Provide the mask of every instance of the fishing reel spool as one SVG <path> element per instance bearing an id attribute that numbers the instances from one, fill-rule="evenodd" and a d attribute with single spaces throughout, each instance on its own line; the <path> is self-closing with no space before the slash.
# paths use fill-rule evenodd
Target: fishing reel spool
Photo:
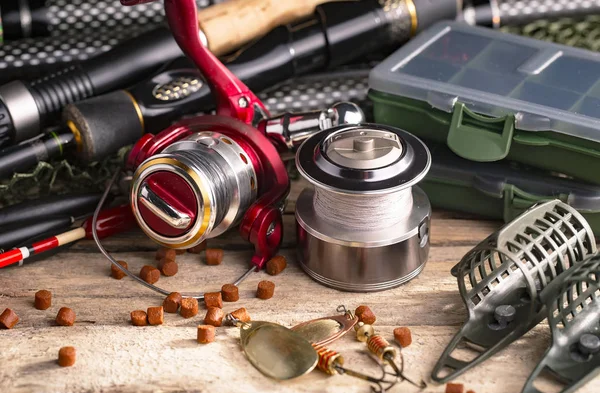
<path id="1" fill-rule="evenodd" d="M 523 393 L 541 393 L 534 383 L 545 372 L 549 372 L 555 377 L 553 379 L 562 392 L 571 392 L 576 390 L 593 377 L 600 366 L 600 256 L 596 254 L 557 277 L 540 295 L 541 300 L 546 306 L 549 325 L 551 329 L 553 340 L 551 346 L 526 382 Z"/>
<path id="2" fill-rule="evenodd" d="M 296 204 L 297 238 L 299 262 L 307 274 L 320 283 L 340 290 L 364 292 L 388 289 L 409 281 L 421 272 L 427 259 L 429 250 L 429 227 L 431 212 L 429 200 L 423 191 L 415 186 L 427 173 L 431 164 L 431 157 L 428 149 L 418 138 L 400 129 L 372 124 L 361 124 L 336 127 L 312 136 L 300 148 L 296 157 L 297 168 L 302 176 L 314 185 L 314 189 L 305 189 L 300 195 Z"/>
<path id="3" fill-rule="evenodd" d="M 581 214 L 558 199 L 534 206 L 490 236 L 465 255 L 452 270 L 452 274 L 458 278 L 459 291 L 468 311 L 469 318 L 448 345 L 432 372 L 432 379 L 441 383 L 445 383 L 485 360 L 523 335 L 546 317 L 544 305 L 540 298 L 540 292 L 549 286 L 562 273 L 579 264 L 597 251 L 593 232 Z M 470 360 L 466 362 L 459 351 L 468 351 Z"/>

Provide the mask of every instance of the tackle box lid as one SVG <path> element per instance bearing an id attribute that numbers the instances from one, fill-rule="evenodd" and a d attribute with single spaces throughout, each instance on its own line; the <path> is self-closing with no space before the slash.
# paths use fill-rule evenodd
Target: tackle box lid
<path id="1" fill-rule="evenodd" d="M 507 161 L 488 162 L 484 163 L 470 161 L 462 158 L 453 153 L 447 146 L 439 144 L 428 144 L 432 155 L 432 165 L 425 180 L 432 181 L 448 181 L 454 184 L 460 183 L 466 185 L 483 193 L 499 199 L 503 198 L 503 192 L 507 186 L 513 185 L 524 192 L 540 198 L 557 198 L 561 196 L 566 196 L 566 202 L 579 211 L 600 212 L 600 187 L 563 177 L 555 176 L 543 171 Z"/>
<path id="2" fill-rule="evenodd" d="M 369 76 L 369 86 L 373 90 L 427 102 L 433 107 L 451 113 L 457 102 L 464 103 L 467 108 L 479 114 L 495 117 L 514 115 L 516 129 L 527 131 L 552 131 L 593 141 L 600 142 L 600 54 L 589 51 L 505 33 L 486 28 L 470 26 L 459 22 L 440 22 L 420 34 L 391 55 L 372 70 Z"/>

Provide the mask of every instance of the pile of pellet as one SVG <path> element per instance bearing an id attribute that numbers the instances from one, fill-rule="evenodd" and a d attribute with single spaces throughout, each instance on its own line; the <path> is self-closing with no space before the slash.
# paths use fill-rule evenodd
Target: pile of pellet
<path id="1" fill-rule="evenodd" d="M 215 328 L 222 326 L 226 314 L 223 310 L 223 302 L 237 302 L 240 298 L 238 287 L 232 284 L 224 284 L 219 292 L 208 292 L 201 297 L 206 310 L 202 325 L 198 325 L 197 336 L 197 342 L 205 344 L 215 340 Z M 194 318 L 199 312 L 199 303 L 197 298 L 184 297 L 178 292 L 173 292 L 166 297 L 161 306 L 148 307 L 146 311 L 142 310 L 135 310 L 130 313 L 131 324 L 135 326 L 160 325 L 164 323 L 164 313 L 177 313 L 184 318 Z M 156 266 L 148 265 L 143 266 L 139 274 L 140 278 L 150 284 L 154 284 L 163 276 L 173 276 L 178 273 L 177 255 L 186 252 L 167 248 L 160 248 L 156 254 Z M 204 242 L 199 245 L 186 251 L 195 254 L 204 254 L 205 263 L 210 266 L 220 265 L 223 259 L 223 250 L 210 248 Z M 287 266 L 287 262 L 284 256 L 276 256 L 267 262 L 266 269 L 267 273 L 273 276 L 280 274 Z M 275 291 L 275 282 L 264 280 L 259 282 L 256 291 L 256 297 L 265 300 L 272 298 Z M 244 322 L 250 321 L 250 316 L 243 306 L 227 314 L 234 320 Z M 111 276 L 116 279 L 122 279 L 127 274 L 116 266 L 112 265 L 111 270 Z M 119 265 L 126 269 L 128 265 L 125 261 L 118 261 Z"/>

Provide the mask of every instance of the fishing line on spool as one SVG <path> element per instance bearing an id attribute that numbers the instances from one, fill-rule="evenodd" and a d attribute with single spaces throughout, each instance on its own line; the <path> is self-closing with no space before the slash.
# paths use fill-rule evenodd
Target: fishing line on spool
<path id="1" fill-rule="evenodd" d="M 359 195 L 334 192 L 315 186 L 314 205 L 315 212 L 323 219 L 337 226 L 357 230 L 372 230 L 388 228 L 402 221 L 406 216 L 410 214 L 413 202 L 412 187 L 387 194 L 367 194 Z"/>

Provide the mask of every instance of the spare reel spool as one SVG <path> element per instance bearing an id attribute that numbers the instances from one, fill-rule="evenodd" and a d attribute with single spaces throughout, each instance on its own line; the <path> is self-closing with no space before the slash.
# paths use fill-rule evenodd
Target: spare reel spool
<path id="1" fill-rule="evenodd" d="M 189 136 L 168 146 L 162 153 L 152 156 L 141 164 L 134 174 L 132 183 L 131 198 L 134 213 L 141 228 L 150 237 L 164 246 L 174 248 L 191 247 L 200 243 L 206 239 L 216 237 L 240 222 L 244 214 L 257 198 L 258 178 L 250 155 L 231 137 L 215 131 L 202 131 L 193 133 Z"/>
<path id="2" fill-rule="evenodd" d="M 389 289 L 409 281 L 421 272 L 428 257 L 431 208 L 428 198 L 422 190 L 415 186 L 427 173 L 432 162 L 428 148 L 418 138 L 402 130 L 391 127 L 371 124 L 335 127 L 312 136 L 300 148 L 296 156 L 296 164 L 301 175 L 314 185 L 314 189 L 305 189 L 297 199 L 296 210 L 298 254 L 300 265 L 310 277 L 327 286 L 346 291 L 368 292 Z"/>

